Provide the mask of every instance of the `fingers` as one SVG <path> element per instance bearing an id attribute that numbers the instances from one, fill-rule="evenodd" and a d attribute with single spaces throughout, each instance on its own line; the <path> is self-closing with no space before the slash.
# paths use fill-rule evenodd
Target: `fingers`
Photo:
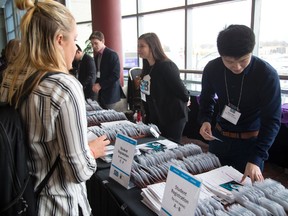
<path id="1" fill-rule="evenodd" d="M 245 180 L 247 176 L 244 174 L 240 182 L 241 185 Z"/>
<path id="2" fill-rule="evenodd" d="M 245 169 L 244 175 L 242 179 L 245 177 L 249 176 L 253 184 L 256 181 L 263 181 L 264 179 L 264 178 L 260 169 L 258 166 L 252 163 L 248 162 Z"/>
<path id="3" fill-rule="evenodd" d="M 211 125 L 209 122 L 204 122 L 201 127 L 199 132 L 204 139 L 207 140 L 213 140 L 212 136 Z"/>

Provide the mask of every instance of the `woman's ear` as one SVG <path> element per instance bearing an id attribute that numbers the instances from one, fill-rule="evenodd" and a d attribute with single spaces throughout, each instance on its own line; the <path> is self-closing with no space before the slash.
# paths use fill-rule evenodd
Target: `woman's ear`
<path id="1" fill-rule="evenodd" d="M 61 46 L 63 42 L 63 36 L 64 35 L 60 34 L 56 36 L 56 40 L 59 45 Z"/>

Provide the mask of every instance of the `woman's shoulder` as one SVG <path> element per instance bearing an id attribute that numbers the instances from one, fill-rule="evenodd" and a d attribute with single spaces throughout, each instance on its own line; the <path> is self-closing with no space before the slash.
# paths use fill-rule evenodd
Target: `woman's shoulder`
<path id="1" fill-rule="evenodd" d="M 50 72 L 49 76 L 44 79 L 39 85 L 38 89 L 41 91 L 45 91 L 55 95 L 59 95 L 59 94 L 63 96 L 66 95 L 76 95 L 82 92 L 82 87 L 79 81 L 73 76 L 69 74 L 65 73 L 58 73 L 52 74 Z"/>
<path id="2" fill-rule="evenodd" d="M 159 68 L 160 69 L 164 69 L 169 70 L 167 69 L 174 70 L 179 70 L 178 67 L 172 60 L 168 59 L 166 60 L 157 62 L 155 66 Z"/>

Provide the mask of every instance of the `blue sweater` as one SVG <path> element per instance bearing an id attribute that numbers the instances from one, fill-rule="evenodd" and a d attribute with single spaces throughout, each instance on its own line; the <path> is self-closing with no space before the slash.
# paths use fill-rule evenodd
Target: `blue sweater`
<path id="1" fill-rule="evenodd" d="M 264 160 L 268 160 L 268 151 L 272 144 L 279 130 L 281 122 L 281 91 L 279 78 L 276 70 L 268 63 L 254 56 L 252 56 L 250 63 L 241 74 L 234 74 L 224 66 L 221 57 L 215 59 L 209 62 L 204 69 L 202 80 L 202 90 L 200 98 L 200 105 L 199 118 L 201 124 L 206 121 L 211 122 L 215 104 L 216 104 L 215 95 L 216 94 L 218 98 L 217 103 L 219 107 L 219 112 L 217 116 L 217 121 L 225 131 L 238 132 L 243 132 L 259 130 L 259 134 L 257 140 L 257 144 L 252 152 L 255 152 L 250 157 L 249 162 L 259 165 Z M 239 108 L 241 115 L 237 124 L 235 125 L 222 118 L 221 115 L 224 108 L 228 103 L 227 94 L 225 84 L 225 69 L 226 71 L 227 84 L 229 95 L 229 101 L 234 105 L 238 104 L 242 79 L 244 74 L 243 87 Z"/>

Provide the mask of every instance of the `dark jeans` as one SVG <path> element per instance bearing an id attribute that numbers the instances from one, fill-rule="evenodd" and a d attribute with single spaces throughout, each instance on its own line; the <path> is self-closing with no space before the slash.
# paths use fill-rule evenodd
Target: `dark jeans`
<path id="1" fill-rule="evenodd" d="M 219 159 L 221 163 L 221 165 L 228 165 L 233 167 L 239 171 L 239 172 L 244 173 L 246 165 L 248 161 L 250 155 L 253 150 L 256 143 L 257 138 L 245 139 L 236 139 L 230 138 L 223 136 L 216 130 L 214 132 L 213 130 L 213 135 L 222 140 L 223 142 L 215 140 L 209 142 L 209 152 L 210 152 L 216 155 Z M 264 167 L 264 162 L 263 160 L 260 166 L 261 171 L 263 171 Z"/>

